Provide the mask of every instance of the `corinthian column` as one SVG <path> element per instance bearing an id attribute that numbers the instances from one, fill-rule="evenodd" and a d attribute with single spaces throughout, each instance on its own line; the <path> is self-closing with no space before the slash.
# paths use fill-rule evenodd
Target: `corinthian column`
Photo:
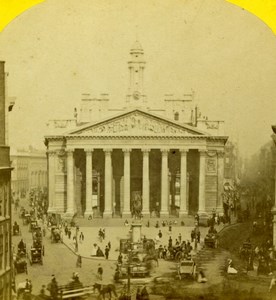
<path id="1" fill-rule="evenodd" d="M 165 217 L 169 215 L 168 206 L 168 151 L 167 149 L 163 149 L 161 150 L 162 154 L 162 158 L 161 175 L 161 208 L 160 215 L 161 217 Z"/>
<path id="2" fill-rule="evenodd" d="M 199 170 L 200 174 L 199 175 L 199 206 L 198 213 L 201 214 L 205 214 L 206 212 L 205 193 L 205 173 L 206 155 L 206 151 L 204 150 L 199 150 L 200 154 L 200 166 Z"/>
<path id="3" fill-rule="evenodd" d="M 149 149 L 144 149 L 142 150 L 143 154 L 143 190 L 142 194 L 143 198 L 143 208 L 142 212 L 143 216 L 148 216 L 150 215 L 149 206 L 149 191 L 150 193 L 149 186 Z"/>
<path id="4" fill-rule="evenodd" d="M 49 151 L 48 149 L 47 153 L 48 159 L 48 203 L 49 201 L 48 211 L 49 213 L 54 212 L 54 208 L 55 192 L 55 158 L 56 152 L 54 151 Z M 32 183 L 34 186 L 34 177 L 35 175 L 33 173 L 32 178 Z"/>
<path id="5" fill-rule="evenodd" d="M 217 175 L 218 177 L 217 198 L 217 212 L 222 213 L 223 213 L 223 209 L 222 196 L 224 189 L 223 185 L 224 181 L 224 151 L 219 151 L 217 152 L 218 166 L 218 171 Z"/>
<path id="6" fill-rule="evenodd" d="M 73 151 L 72 149 L 68 149 L 67 152 L 67 206 L 66 215 L 69 216 L 73 216 L 74 214 L 74 170 L 74 166 Z"/>
<path id="7" fill-rule="evenodd" d="M 188 200 L 187 197 L 187 154 L 188 150 L 185 149 L 181 149 L 180 152 L 181 157 L 180 166 L 180 209 L 179 216 L 187 215 L 188 214 L 187 207 L 188 209 L 187 200 Z"/>
<path id="8" fill-rule="evenodd" d="M 112 149 L 104 149 L 105 155 L 105 185 L 104 183 L 105 189 L 105 209 L 103 215 L 105 217 L 111 217 L 112 215 L 112 159 L 111 157 Z"/>
<path id="9" fill-rule="evenodd" d="M 88 216 L 93 214 L 92 207 L 92 184 L 93 174 L 92 157 L 93 149 L 85 149 L 86 155 L 86 203 L 85 216 Z"/>
<path id="10" fill-rule="evenodd" d="M 124 200 L 123 211 L 122 213 L 123 217 L 127 217 L 131 216 L 130 207 L 130 155 L 131 149 L 123 149 L 124 155 Z"/>

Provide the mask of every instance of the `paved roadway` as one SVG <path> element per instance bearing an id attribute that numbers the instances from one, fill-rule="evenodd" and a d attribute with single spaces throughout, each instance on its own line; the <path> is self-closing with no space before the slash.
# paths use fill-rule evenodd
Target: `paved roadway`
<path id="1" fill-rule="evenodd" d="M 43 259 L 43 265 L 37 264 L 30 265 L 28 260 L 28 275 L 20 273 L 16 277 L 16 283 L 24 281 L 28 278 L 33 281 L 33 293 L 38 294 L 42 284 L 46 285 L 50 282 L 52 273 L 55 275 L 59 284 L 65 284 L 69 282 L 73 272 L 78 272 L 81 281 L 86 285 L 93 284 L 96 280 L 96 274 L 99 262 L 103 267 L 104 271 L 103 278 L 103 283 L 108 283 L 112 282 L 115 269 L 115 262 L 118 256 L 119 239 L 128 237 L 129 227 L 121 226 L 116 227 L 106 227 L 106 237 L 105 241 L 101 242 L 97 239 L 99 227 L 81 227 L 79 232 L 83 232 L 85 237 L 83 242 L 79 244 L 79 253 L 84 257 L 82 261 L 82 268 L 76 268 L 76 262 L 77 258 L 74 252 L 75 247 L 73 241 L 64 236 L 63 238 L 64 244 L 60 243 L 51 243 L 50 237 L 50 233 L 47 229 L 46 237 L 42 238 L 45 249 L 45 255 Z M 178 226 L 173 228 L 171 233 L 167 229 L 161 228 L 163 235 L 160 244 L 166 244 L 170 235 L 172 236 L 174 242 L 178 235 L 181 231 L 182 239 L 189 240 L 192 227 L 182 227 Z M 176 269 L 176 263 L 160 260 L 159 265 L 153 272 L 152 276 L 157 277 L 162 275 L 173 276 Z M 97 243 L 104 251 L 105 245 L 110 241 L 112 245 L 110 255 L 110 260 L 100 259 L 91 258 L 92 244 Z M 22 236 L 27 245 L 27 251 L 29 251 L 32 243 L 32 236 L 29 230 L 29 226 L 22 226 L 22 219 L 19 219 L 18 213 L 14 213 L 13 220 L 18 222 L 22 232 Z M 143 227 L 142 232 L 149 238 L 155 238 L 159 230 L 153 227 Z M 207 275 L 210 279 L 207 286 L 212 285 L 212 270 L 206 270 Z M 13 238 L 13 244 L 16 248 L 21 237 L 17 236 Z M 202 241 L 208 228 L 201 228 Z M 20 204 L 28 208 L 28 203 L 22 199 Z M 195 283 L 196 287 L 201 288 L 200 284 Z M 217 283 L 218 278 L 214 279 Z M 72 236 L 75 234 L 72 231 Z"/>

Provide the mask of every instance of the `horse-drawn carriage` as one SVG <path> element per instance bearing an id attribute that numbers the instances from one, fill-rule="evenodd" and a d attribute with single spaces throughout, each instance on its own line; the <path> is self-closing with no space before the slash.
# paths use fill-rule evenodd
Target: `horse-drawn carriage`
<path id="1" fill-rule="evenodd" d="M 51 229 L 51 242 L 54 243 L 62 242 L 62 238 L 60 228 L 59 230 L 57 226 L 52 226 Z"/>
<path id="2" fill-rule="evenodd" d="M 43 253 L 42 248 L 36 248 L 32 247 L 30 250 L 29 254 L 28 252 L 28 256 L 30 263 L 31 266 L 34 263 L 41 263 L 39 264 L 43 265 Z"/>
<path id="3" fill-rule="evenodd" d="M 253 250 L 252 245 L 250 241 L 244 241 L 242 245 L 239 250 L 239 254 L 240 258 L 247 260 L 248 260 L 248 259 L 252 253 Z"/>
<path id="4" fill-rule="evenodd" d="M 31 215 L 27 212 L 25 212 L 23 216 L 23 225 L 26 225 L 30 224 L 31 220 Z"/>
<path id="5" fill-rule="evenodd" d="M 179 277 L 180 280 L 186 277 L 190 277 L 191 278 L 196 279 L 197 271 L 196 263 L 192 259 L 188 260 L 186 259 L 181 261 L 177 267 L 177 273 Z"/>
<path id="6" fill-rule="evenodd" d="M 205 238 L 204 241 L 205 246 L 209 247 L 210 248 L 217 248 L 218 246 L 218 241 L 217 234 L 213 233 L 208 233 Z"/>
<path id="7" fill-rule="evenodd" d="M 179 261 L 183 259 L 187 256 L 189 255 L 189 251 L 187 251 L 180 246 L 173 246 L 168 248 L 168 252 L 166 258 L 166 260 Z"/>
<path id="8" fill-rule="evenodd" d="M 150 275 L 150 270 L 148 264 L 145 262 L 137 262 L 133 261 L 130 265 L 129 271 L 128 270 L 128 263 L 118 264 L 117 270 L 119 273 L 119 278 L 127 278 L 128 276 L 128 271 L 130 274 L 130 276 L 133 277 L 145 277 Z"/>
<path id="9" fill-rule="evenodd" d="M 23 242 L 23 240 L 21 240 L 18 245 L 17 251 L 17 255 L 20 257 L 25 257 L 27 256 L 26 243 Z"/>
<path id="10" fill-rule="evenodd" d="M 32 233 L 33 243 L 32 247 L 37 249 L 41 249 L 43 257 L 45 253 L 45 251 L 42 238 L 42 232 L 41 227 L 37 227 L 35 231 Z"/>
<path id="11" fill-rule="evenodd" d="M 18 274 L 19 273 L 26 273 L 26 274 L 28 273 L 27 268 L 27 262 L 25 258 L 23 257 L 18 256 L 20 255 L 15 255 L 13 258 L 14 271 L 14 275 Z"/>
<path id="12" fill-rule="evenodd" d="M 37 229 L 38 225 L 38 224 L 37 220 L 33 219 L 31 219 L 29 225 L 29 232 L 33 232 Z"/>
<path id="13" fill-rule="evenodd" d="M 14 236 L 19 235 L 21 235 L 21 231 L 19 225 L 15 222 L 13 226 L 13 231 L 12 231 Z"/>

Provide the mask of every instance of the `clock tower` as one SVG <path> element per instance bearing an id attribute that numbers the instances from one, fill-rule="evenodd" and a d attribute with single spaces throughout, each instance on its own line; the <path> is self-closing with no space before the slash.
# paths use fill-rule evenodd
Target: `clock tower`
<path id="1" fill-rule="evenodd" d="M 145 97 L 143 88 L 144 74 L 145 63 L 144 58 L 144 52 L 141 45 L 137 40 L 132 47 L 130 51 L 131 60 L 128 62 L 129 74 L 129 86 L 128 90 L 127 99 L 126 99 L 128 103 L 135 106 L 139 106 L 144 102 L 146 102 L 146 97 Z"/>

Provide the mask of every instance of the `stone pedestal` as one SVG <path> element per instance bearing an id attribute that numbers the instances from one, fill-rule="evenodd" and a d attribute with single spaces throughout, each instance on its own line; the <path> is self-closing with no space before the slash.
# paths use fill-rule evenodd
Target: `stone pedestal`
<path id="1" fill-rule="evenodd" d="M 136 221 L 131 224 L 132 235 L 131 237 L 132 243 L 137 243 L 141 242 L 141 229 L 142 225 L 141 222 Z"/>

